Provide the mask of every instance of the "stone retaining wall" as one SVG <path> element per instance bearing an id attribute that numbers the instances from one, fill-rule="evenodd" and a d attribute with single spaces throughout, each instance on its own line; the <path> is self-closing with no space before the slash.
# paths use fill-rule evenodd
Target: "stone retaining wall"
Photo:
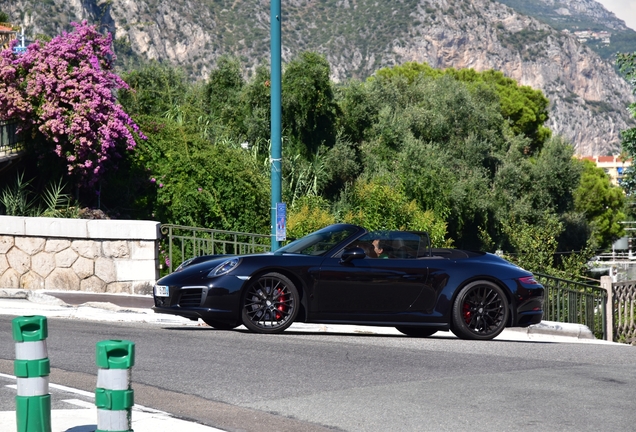
<path id="1" fill-rule="evenodd" d="M 150 294 L 155 281 L 158 277 L 158 241 L 161 236 L 159 223 L 151 221 L 111 220 L 97 220 L 0 216 L 0 288 L 42 289 L 141 294 Z"/>

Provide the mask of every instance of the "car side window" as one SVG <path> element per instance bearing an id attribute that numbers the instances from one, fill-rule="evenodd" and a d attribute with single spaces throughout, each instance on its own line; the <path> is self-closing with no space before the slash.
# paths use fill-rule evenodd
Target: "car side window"
<path id="1" fill-rule="evenodd" d="M 345 249 L 350 249 L 356 247 L 363 248 L 368 258 L 391 259 L 417 259 L 420 240 L 420 236 L 414 233 L 403 232 L 399 231 L 375 231 L 365 235 L 349 245 Z"/>

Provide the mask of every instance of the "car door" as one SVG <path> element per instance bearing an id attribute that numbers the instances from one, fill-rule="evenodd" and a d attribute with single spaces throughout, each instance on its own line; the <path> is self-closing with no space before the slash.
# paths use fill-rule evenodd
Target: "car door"
<path id="1" fill-rule="evenodd" d="M 401 258 L 383 259 L 375 259 L 367 257 L 363 259 L 355 259 L 347 263 L 341 262 L 340 257 L 327 258 L 323 261 L 314 289 L 310 307 L 311 315 L 315 320 L 330 321 L 400 322 L 413 320 L 408 316 L 414 313 L 414 306 L 420 302 L 420 298 L 425 286 L 428 272 L 427 267 L 422 260 Z"/>

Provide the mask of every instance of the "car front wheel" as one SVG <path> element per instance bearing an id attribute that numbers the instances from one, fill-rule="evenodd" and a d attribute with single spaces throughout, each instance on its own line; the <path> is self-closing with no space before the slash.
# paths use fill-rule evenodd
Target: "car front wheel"
<path id="1" fill-rule="evenodd" d="M 502 332 L 508 320 L 509 308 L 507 299 L 502 289 L 490 281 L 475 281 L 465 286 L 456 297 L 453 308 L 451 329 L 456 336 L 463 339 L 486 340 L 492 339 Z"/>
<path id="2" fill-rule="evenodd" d="M 242 311 L 242 322 L 249 330 L 259 333 L 279 333 L 285 330 L 292 324 L 298 313 L 299 303 L 299 294 L 293 283 L 285 276 L 279 273 L 273 272 L 261 276 L 247 288 L 244 299 Z"/>

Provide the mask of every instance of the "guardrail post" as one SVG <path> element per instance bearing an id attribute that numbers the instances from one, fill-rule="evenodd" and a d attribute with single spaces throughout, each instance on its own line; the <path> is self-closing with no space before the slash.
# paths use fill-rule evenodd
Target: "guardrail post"
<path id="1" fill-rule="evenodd" d="M 51 432 L 51 400 L 49 392 L 49 385 L 50 363 L 48 357 L 46 341 L 48 334 L 47 319 L 43 316 L 25 316 L 12 319 L 12 332 L 15 343 L 16 357 L 14 364 L 14 373 L 17 378 L 16 417 L 17 432 Z"/>
<path id="2" fill-rule="evenodd" d="M 605 289 L 607 293 L 607 299 L 605 315 L 606 337 L 605 339 L 609 341 L 614 341 L 614 309 L 613 311 L 614 303 L 612 282 L 612 278 L 609 276 L 601 276 L 601 288 Z"/>
<path id="3" fill-rule="evenodd" d="M 97 386 L 95 393 L 95 402 L 97 409 L 97 428 L 95 432 L 107 432 L 111 431 L 124 432 L 132 432 L 131 421 L 131 409 L 134 404 L 134 395 L 131 386 L 131 369 L 134 364 L 134 343 L 126 340 L 108 340 L 98 342 L 96 348 L 96 362 L 98 367 Z"/>

